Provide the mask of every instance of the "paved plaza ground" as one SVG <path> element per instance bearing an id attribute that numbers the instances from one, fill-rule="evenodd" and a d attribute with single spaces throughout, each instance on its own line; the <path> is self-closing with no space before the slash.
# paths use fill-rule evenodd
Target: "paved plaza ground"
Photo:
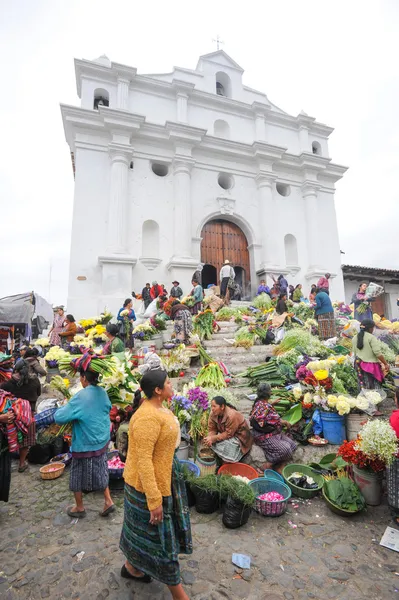
<path id="1" fill-rule="evenodd" d="M 350 519 L 344 519 L 330 512 L 321 499 L 290 504 L 288 513 L 278 518 L 264 518 L 254 513 L 246 526 L 237 530 L 228 530 L 222 525 L 221 514 L 200 515 L 192 508 L 194 553 L 181 559 L 182 575 L 189 597 L 195 600 L 291 600 L 324 599 L 355 600 L 365 597 L 369 600 L 389 600 L 399 596 L 399 555 L 378 545 L 390 519 L 385 499 L 382 505 Z M 14 462 L 10 503 L 0 505 L 1 546 L 0 599 L 7 600 L 75 599 L 84 600 L 162 600 L 170 597 L 167 587 L 155 582 L 146 586 L 120 578 L 120 569 L 124 559 L 118 547 L 123 514 L 123 492 L 114 492 L 114 500 L 119 510 L 108 518 L 100 518 L 98 512 L 102 505 L 102 494 L 86 495 L 87 518 L 79 521 L 70 519 L 65 513 L 65 508 L 73 502 L 68 487 L 69 473 L 54 481 L 41 481 L 38 467 L 32 465 L 23 475 L 16 472 Z M 243 571 L 234 567 L 231 561 L 233 552 L 248 554 L 252 559 L 251 570 Z"/>

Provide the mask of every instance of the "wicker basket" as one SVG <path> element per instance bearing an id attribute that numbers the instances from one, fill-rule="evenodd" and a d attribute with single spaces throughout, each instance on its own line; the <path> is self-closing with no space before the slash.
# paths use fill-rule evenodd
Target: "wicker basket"
<path id="1" fill-rule="evenodd" d="M 63 474 L 65 468 L 65 464 L 60 462 L 54 462 L 46 465 L 41 468 L 40 469 L 41 478 L 47 480 L 51 480 L 55 479 L 59 477 Z M 56 468 L 56 470 L 50 471 L 50 469 L 53 469 Z"/>
<path id="2" fill-rule="evenodd" d="M 273 479 L 263 478 L 251 480 L 248 485 L 252 488 L 256 496 L 273 491 L 277 492 L 283 496 L 284 500 L 276 501 L 271 501 L 261 500 L 258 498 L 255 499 L 254 507 L 256 511 L 264 516 L 275 517 L 280 516 L 286 512 L 289 500 L 291 496 L 291 490 L 286 484 Z"/>

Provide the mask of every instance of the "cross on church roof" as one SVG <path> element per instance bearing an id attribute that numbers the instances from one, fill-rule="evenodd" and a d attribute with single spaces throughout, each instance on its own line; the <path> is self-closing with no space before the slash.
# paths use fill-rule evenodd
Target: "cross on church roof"
<path id="1" fill-rule="evenodd" d="M 220 45 L 224 45 L 224 43 L 220 38 L 218 34 L 216 38 L 216 39 L 211 40 L 217 44 L 217 50 L 221 49 L 220 48 Z"/>

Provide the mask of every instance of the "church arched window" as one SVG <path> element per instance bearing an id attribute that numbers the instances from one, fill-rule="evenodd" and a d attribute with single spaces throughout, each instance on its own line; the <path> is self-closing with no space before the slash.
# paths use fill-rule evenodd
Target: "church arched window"
<path id="1" fill-rule="evenodd" d="M 214 136 L 227 139 L 230 139 L 230 127 L 229 125 L 226 121 L 219 119 L 214 122 Z"/>
<path id="2" fill-rule="evenodd" d="M 98 110 L 99 105 L 100 106 L 104 106 L 109 107 L 109 94 L 107 90 L 103 89 L 96 89 L 94 93 L 93 109 Z"/>
<path id="3" fill-rule="evenodd" d="M 316 141 L 313 141 L 312 144 L 312 153 L 316 155 L 322 155 L 322 152 L 320 143 Z"/>
<path id="4" fill-rule="evenodd" d="M 231 81 L 229 77 L 226 73 L 222 72 L 218 72 L 216 75 L 216 94 L 222 96 L 226 97 L 231 98 L 232 94 Z"/>

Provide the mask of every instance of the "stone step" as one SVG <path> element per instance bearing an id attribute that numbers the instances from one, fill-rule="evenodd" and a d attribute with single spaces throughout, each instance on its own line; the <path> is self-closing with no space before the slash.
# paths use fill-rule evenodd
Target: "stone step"
<path id="1" fill-rule="evenodd" d="M 242 301 L 232 300 L 230 304 L 230 306 L 235 307 L 248 307 L 251 305 L 251 301 L 246 301 L 240 300 Z"/>
<path id="2" fill-rule="evenodd" d="M 221 352 L 222 354 L 231 353 L 232 355 L 237 354 L 250 354 L 250 353 L 258 355 L 259 354 L 265 355 L 265 357 L 270 355 L 269 351 L 265 350 L 266 346 L 259 345 L 255 345 L 248 349 L 241 347 L 236 347 L 228 342 L 224 342 L 223 340 L 216 339 L 218 340 L 211 340 L 204 342 L 204 346 L 209 353 L 213 353 L 213 355 L 217 355 L 218 352 Z"/>
<path id="3" fill-rule="evenodd" d="M 233 321 L 216 321 L 217 323 L 221 328 L 222 329 L 238 329 L 238 325 Z"/>

